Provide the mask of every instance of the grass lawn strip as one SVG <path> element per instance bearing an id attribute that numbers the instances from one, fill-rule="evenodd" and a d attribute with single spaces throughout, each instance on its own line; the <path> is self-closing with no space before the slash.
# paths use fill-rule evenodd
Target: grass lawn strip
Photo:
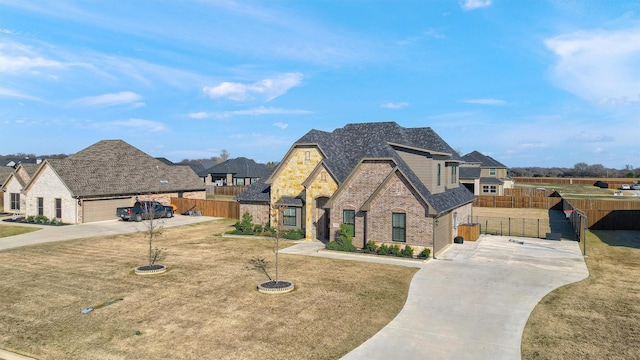
<path id="1" fill-rule="evenodd" d="M 233 221 L 226 220 L 166 230 L 153 244 L 166 249 L 166 258 L 160 262 L 170 267 L 163 275 L 138 276 L 133 273 L 134 268 L 145 263 L 148 244 L 142 233 L 53 243 L 8 250 L 0 253 L 0 343 L 5 349 L 40 359 L 151 359 L 166 358 L 181 359 L 204 358 L 237 359 L 334 359 L 342 356 L 369 338 L 395 317 L 405 302 L 410 282 L 417 269 L 397 266 L 280 254 L 280 278 L 294 281 L 296 288 L 292 293 L 277 296 L 260 294 L 256 290 L 257 283 L 267 280 L 264 275 L 248 268 L 250 257 L 262 257 L 270 261 L 272 274 L 274 258 L 272 240 L 227 238 L 217 235 L 230 229 Z M 124 299 L 82 315 L 82 309 L 120 298 Z"/>
<path id="2" fill-rule="evenodd" d="M 0 238 L 18 235 L 35 231 L 40 229 L 39 227 L 27 226 L 6 225 L 0 222 Z"/>
<path id="3" fill-rule="evenodd" d="M 595 231 L 587 233 L 587 248 L 588 256 L 585 260 L 590 273 L 589 277 L 583 281 L 565 286 L 550 293 L 536 306 L 529 319 L 523 335 L 522 346 L 522 359 L 640 359 L 640 259 L 640 231 Z"/>

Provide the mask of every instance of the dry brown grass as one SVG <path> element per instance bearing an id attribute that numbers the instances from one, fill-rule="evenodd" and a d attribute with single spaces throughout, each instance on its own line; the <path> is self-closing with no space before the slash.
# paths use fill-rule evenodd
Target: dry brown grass
<path id="1" fill-rule="evenodd" d="M 227 220 L 165 230 L 155 244 L 167 250 L 163 262 L 171 269 L 163 275 L 139 276 L 133 273 L 134 267 L 145 264 L 148 244 L 141 233 L 45 244 L 0 252 L 0 343 L 4 349 L 43 359 L 337 359 L 370 337 L 397 315 L 406 300 L 410 280 L 417 269 L 385 265 L 280 254 L 280 278 L 295 281 L 296 291 L 282 295 L 267 295 L 256 292 L 256 284 L 267 279 L 264 275 L 247 268 L 250 257 L 264 257 L 273 264 L 273 241 L 223 237 L 216 235 L 229 228 L 233 221 Z M 83 315 L 80 310 L 89 307 L 98 307 L 108 301 L 120 298 L 124 300 Z"/>
<path id="2" fill-rule="evenodd" d="M 587 233 L 587 255 L 586 262 L 591 276 L 583 281 L 560 288 L 547 295 L 536 307 L 530 316 L 523 335 L 522 346 L 523 359 L 640 359 L 640 259 L 640 231 L 595 231 Z"/>

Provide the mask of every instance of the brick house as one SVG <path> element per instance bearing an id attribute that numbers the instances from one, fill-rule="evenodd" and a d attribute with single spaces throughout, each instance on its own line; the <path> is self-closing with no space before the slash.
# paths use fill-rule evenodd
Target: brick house
<path id="1" fill-rule="evenodd" d="M 240 213 L 251 213 L 255 223 L 277 222 L 279 214 L 275 210 L 279 205 L 284 209 L 282 222 L 284 227 L 304 229 L 306 239 L 332 240 L 336 238 L 341 223 L 352 224 L 354 245 L 361 248 L 367 242 L 408 245 L 418 249 L 428 247 L 436 254 L 452 242 L 457 233 L 457 226 L 469 220 L 474 196 L 458 181 L 458 168 L 463 159 L 430 128 L 404 128 L 393 122 L 373 123 L 350 124 L 330 132 L 312 130 L 296 141 L 270 176 L 254 184 L 236 198 L 240 204 Z"/>
<path id="2" fill-rule="evenodd" d="M 3 192 L 3 198 L 4 210 L 13 214 L 24 214 L 26 209 L 25 197 L 21 195 L 21 191 L 30 180 L 36 171 L 39 165 L 35 163 L 21 163 L 14 167 L 2 167 L 11 170 L 8 174 L 0 187 Z"/>
<path id="3" fill-rule="evenodd" d="M 474 151 L 461 157 L 465 161 L 460 168 L 460 182 L 472 192 L 476 195 L 496 195 L 500 196 L 504 195 L 504 189 L 513 188 L 514 182 L 508 175 L 508 170 L 506 166 L 493 158 L 476 151 Z"/>
<path id="4" fill-rule="evenodd" d="M 206 197 L 204 185 L 196 173 L 188 166 L 167 165 L 121 140 L 103 140 L 79 152 L 64 159 L 46 159 L 22 186 L 10 189 L 5 185 L 3 189 L 7 192 L 19 194 L 21 203 L 21 213 L 27 216 L 40 215 L 58 219 L 66 223 L 80 223 L 115 219 L 116 207 L 131 206 L 137 200 L 153 199 L 168 205 L 171 197 L 179 197 L 203 199 Z M 16 178 L 20 174 L 16 170 Z"/>

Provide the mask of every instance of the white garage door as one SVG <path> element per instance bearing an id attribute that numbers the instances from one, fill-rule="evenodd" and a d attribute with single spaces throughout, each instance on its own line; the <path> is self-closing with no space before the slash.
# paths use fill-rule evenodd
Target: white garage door
<path id="1" fill-rule="evenodd" d="M 123 199 L 90 200 L 83 201 L 83 223 L 116 219 L 116 209 L 119 207 L 123 207 L 132 206 L 135 200 L 131 198 L 125 198 Z"/>

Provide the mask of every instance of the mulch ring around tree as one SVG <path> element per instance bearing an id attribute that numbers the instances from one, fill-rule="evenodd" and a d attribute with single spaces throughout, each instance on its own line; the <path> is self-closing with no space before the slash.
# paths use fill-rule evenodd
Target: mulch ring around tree
<path id="1" fill-rule="evenodd" d="M 167 271 L 167 267 L 164 265 L 156 264 L 152 264 L 154 265 L 150 265 L 140 266 L 135 268 L 135 273 L 139 275 L 148 275 L 159 274 L 163 273 Z"/>
<path id="2" fill-rule="evenodd" d="M 277 281 L 271 280 L 259 284 L 257 288 L 259 292 L 269 294 L 281 294 L 290 292 L 294 290 L 294 286 L 293 282 L 285 280 L 279 280 Z"/>

